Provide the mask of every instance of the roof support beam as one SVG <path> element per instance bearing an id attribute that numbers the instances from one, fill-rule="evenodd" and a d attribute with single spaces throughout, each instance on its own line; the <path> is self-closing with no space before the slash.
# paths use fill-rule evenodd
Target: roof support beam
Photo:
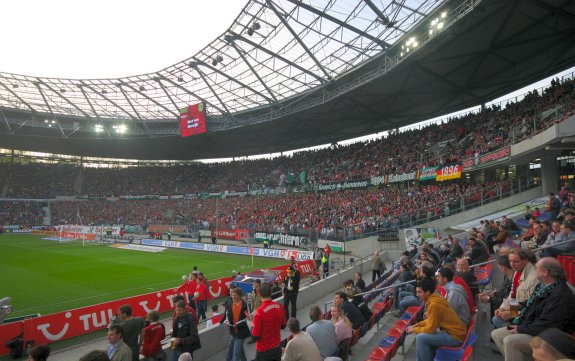
<path id="1" fill-rule="evenodd" d="M 69 104 L 85 116 L 85 117 L 90 118 L 90 117 L 85 111 L 80 108 L 61 93 L 55 90 L 49 85 L 41 81 L 41 79 L 37 78 L 39 84 L 44 86 L 53 92 L 57 94 Z"/>
<path id="2" fill-rule="evenodd" d="M 324 74 L 326 78 L 331 80 L 331 77 L 329 73 L 326 69 L 318 60 L 315 56 L 305 44 L 302 40 L 289 24 L 285 18 L 279 12 L 271 0 L 266 0 L 268 7 L 274 12 L 277 17 L 291 34 L 294 38 L 299 44 L 306 52 Z"/>
<path id="3" fill-rule="evenodd" d="M 10 134 L 12 134 L 12 130 L 8 120 L 4 113 L 2 109 L 0 109 L 0 113 L 5 122 L 7 127 Z"/>
<path id="4" fill-rule="evenodd" d="M 214 67 L 213 67 L 201 60 L 200 60 L 194 56 L 193 59 L 198 63 L 196 64 L 201 65 L 213 71 L 218 74 L 223 76 L 229 80 L 230 80 L 241 86 L 243 88 L 249 89 L 249 90 L 265 99 L 270 103 L 273 103 L 273 99 L 272 99 L 240 81 L 232 77 L 218 69 Z"/>
<path id="5" fill-rule="evenodd" d="M 9 92 L 13 95 L 21 102 L 33 112 L 37 111 L 33 108 L 23 99 L 16 93 L 7 86 L 3 83 L 5 82 L 0 82 L 0 86 L 1 85 Z"/>
<path id="6" fill-rule="evenodd" d="M 391 27 L 393 25 L 392 23 L 386 15 L 370 0 L 363 0 L 374 13 L 375 13 L 385 26 Z"/>
<path id="7" fill-rule="evenodd" d="M 230 112 L 226 105 L 222 100 L 220 97 L 209 82 L 204 73 L 198 67 L 195 69 L 204 82 L 205 83 L 221 105 L 222 105 L 226 112 L 226 114 L 230 115 Z"/>
<path id="8" fill-rule="evenodd" d="M 127 84 L 122 85 L 125 86 L 138 93 L 145 97 L 147 99 L 151 101 L 155 104 L 162 108 L 174 116 L 176 119 L 180 117 L 172 110 L 159 103 L 159 102 L 152 98 L 147 95 L 141 91 L 128 84 Z"/>
<path id="9" fill-rule="evenodd" d="M 100 119 L 98 112 L 95 109 L 92 103 L 88 97 L 82 85 L 78 84 L 77 86 L 79 87 L 84 97 L 88 103 L 91 109 L 98 120 Z"/>
<path id="10" fill-rule="evenodd" d="M 102 93 L 98 93 L 92 86 L 93 85 L 88 84 L 83 81 L 81 82 L 82 86 L 82 87 L 86 87 L 94 92 L 98 94 L 107 101 L 122 111 L 135 121 L 138 121 L 138 118 L 137 118 L 131 113 L 106 96 Z"/>
<path id="11" fill-rule="evenodd" d="M 271 90 L 267 85 L 265 81 L 261 78 L 257 71 L 256 71 L 248 60 L 243 53 L 235 43 L 232 39 L 229 43 L 236 51 L 245 63 L 260 82 L 270 95 L 273 99 L 276 104 L 278 101 L 274 94 Z"/>
<path id="12" fill-rule="evenodd" d="M 210 106 L 218 110 L 218 111 L 223 114 L 227 113 L 214 104 L 199 96 L 193 92 L 168 78 L 164 76 L 159 73 L 156 74 L 159 76 L 159 81 L 163 80 L 173 85 L 191 95 Z"/>
<path id="13" fill-rule="evenodd" d="M 336 24 L 370 40 L 374 42 L 384 49 L 388 49 L 391 45 L 363 31 L 352 26 L 347 23 L 340 20 L 330 15 L 302 2 L 301 0 L 287 0 L 294 4 L 328 20 Z"/>
<path id="14" fill-rule="evenodd" d="M 235 38 L 244 42 L 276 58 L 289 65 L 294 67 L 303 72 L 310 75 L 315 78 L 322 83 L 326 83 L 326 80 L 309 70 L 285 58 L 278 54 L 273 52 L 266 48 L 261 46 L 242 36 L 233 32 L 230 32 Z"/>
<path id="15" fill-rule="evenodd" d="M 179 109 L 177 105 L 173 99 L 171 95 L 172 94 L 169 94 L 166 88 L 162 82 L 161 82 L 159 78 L 160 77 L 156 78 L 157 83 L 159 84 L 161 88 L 164 92 L 168 98 L 171 102 L 174 107 L 174 109 Z"/>

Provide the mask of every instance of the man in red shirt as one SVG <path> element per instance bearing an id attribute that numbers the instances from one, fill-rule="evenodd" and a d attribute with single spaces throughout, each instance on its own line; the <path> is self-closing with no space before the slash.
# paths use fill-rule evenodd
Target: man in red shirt
<path id="1" fill-rule="evenodd" d="M 198 278 L 197 285 L 196 289 L 194 293 L 194 300 L 196 304 L 197 308 L 197 312 L 200 319 L 206 319 L 206 315 L 209 293 L 207 283 L 205 281 L 203 273 L 199 273 Z"/>
<path id="2" fill-rule="evenodd" d="M 252 336 L 256 341 L 256 361 L 281 361 L 282 352 L 280 345 L 281 339 L 280 332 L 286 325 L 285 311 L 282 305 L 276 302 L 271 299 L 271 284 L 266 283 L 261 285 L 260 289 L 260 293 L 262 300 L 262 305 L 254 312 L 253 323 Z"/>
<path id="3" fill-rule="evenodd" d="M 165 360 L 166 355 L 162 348 L 161 342 L 165 337 L 165 327 L 159 320 L 160 315 L 158 311 L 150 311 L 147 316 L 150 323 L 144 330 L 144 339 L 141 351 L 141 354 L 145 356 L 145 361 Z"/>

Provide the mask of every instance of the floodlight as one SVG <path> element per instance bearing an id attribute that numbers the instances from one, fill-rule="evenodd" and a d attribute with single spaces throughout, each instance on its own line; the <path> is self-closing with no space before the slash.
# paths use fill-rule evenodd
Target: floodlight
<path id="1" fill-rule="evenodd" d="M 178 77 L 177 81 L 178 79 L 178 82 L 184 82 L 184 78 L 182 77 Z"/>
<path id="2" fill-rule="evenodd" d="M 45 119 L 47 120 L 44 120 L 45 123 L 49 123 L 49 120 Z"/>
<path id="3" fill-rule="evenodd" d="M 447 11 L 446 13 L 445 11 L 441 13 L 441 18 L 445 18 L 447 15 Z"/>
<path id="4" fill-rule="evenodd" d="M 57 122 L 54 120 L 52 120 L 51 123 L 54 124 Z"/>
<path id="5" fill-rule="evenodd" d="M 429 32 L 430 35 L 434 34 L 433 33 L 433 29 L 430 29 Z"/>
<path id="6" fill-rule="evenodd" d="M 215 66 L 219 63 L 218 62 L 216 58 L 215 57 L 212 61 L 212 65 Z"/>
<path id="7" fill-rule="evenodd" d="M 254 30 L 259 30 L 261 27 L 262 26 L 258 23 L 260 22 L 254 22 L 253 27 Z"/>
<path id="8" fill-rule="evenodd" d="M 114 129 L 116 133 L 121 134 L 125 133 L 127 129 L 126 125 L 122 124 L 120 125 L 114 125 L 113 128 Z"/>
<path id="9" fill-rule="evenodd" d="M 418 46 L 418 42 L 414 42 L 413 46 L 416 47 Z"/>
<path id="10" fill-rule="evenodd" d="M 220 62 L 222 62 L 224 59 L 222 55 L 218 55 L 217 57 L 217 61 Z"/>
<path id="11" fill-rule="evenodd" d="M 251 36 L 254 34 L 254 29 L 250 27 L 250 28 L 247 29 L 247 33 L 250 37 Z"/>
<path id="12" fill-rule="evenodd" d="M 437 29 L 442 29 L 444 27 L 444 23 L 443 22 L 439 22 L 441 23 L 438 23 L 437 27 L 439 28 Z"/>
<path id="13" fill-rule="evenodd" d="M 140 86 L 139 89 L 141 91 L 145 91 L 146 90 L 144 86 Z"/>
<path id="14" fill-rule="evenodd" d="M 102 125 L 100 124 L 96 124 L 94 128 L 96 133 L 99 133 L 104 131 L 104 129 Z"/>

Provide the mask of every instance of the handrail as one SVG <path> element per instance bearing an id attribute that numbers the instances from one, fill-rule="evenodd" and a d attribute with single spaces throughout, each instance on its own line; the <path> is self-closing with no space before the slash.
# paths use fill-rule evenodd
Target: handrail
<path id="1" fill-rule="evenodd" d="M 489 260 L 491 261 L 487 261 L 475 264 L 470 266 L 470 268 L 478 267 L 481 266 L 496 262 L 496 260 Z"/>

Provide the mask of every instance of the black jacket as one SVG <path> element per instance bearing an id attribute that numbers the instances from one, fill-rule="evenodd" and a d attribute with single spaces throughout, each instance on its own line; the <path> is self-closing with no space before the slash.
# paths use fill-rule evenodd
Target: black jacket
<path id="1" fill-rule="evenodd" d="M 173 332 L 172 337 L 179 338 L 181 339 L 180 344 L 176 346 L 176 349 L 182 353 L 187 352 L 193 353 L 193 351 L 201 348 L 201 345 L 197 327 L 193 317 L 189 314 L 187 314 L 183 317 L 176 317 L 173 322 Z"/>
<path id="2" fill-rule="evenodd" d="M 525 313 L 517 329 L 519 333 L 524 333 L 535 336 L 548 328 L 557 328 L 569 334 L 575 330 L 575 309 L 573 306 L 575 303 L 575 297 L 565 281 L 563 280 L 551 290 L 545 292 L 536 299 L 530 306 Z M 542 284 L 538 284 L 534 292 L 538 290 Z"/>
<path id="3" fill-rule="evenodd" d="M 226 302 L 226 308 L 224 314 L 224 318 L 221 319 L 220 324 L 224 323 L 225 319 L 228 321 L 230 334 L 242 339 L 249 337 L 250 335 L 249 327 L 248 327 L 246 314 L 249 313 L 248 307 L 246 302 L 242 300 L 242 304 L 238 322 L 234 327 L 233 316 L 233 308 L 232 306 L 233 302 L 231 299 Z"/>
<path id="4" fill-rule="evenodd" d="M 473 264 L 476 264 L 481 263 L 487 261 L 487 260 L 489 256 L 485 248 L 479 241 L 476 241 L 476 242 L 472 247 L 469 255 Z"/>
<path id="5" fill-rule="evenodd" d="M 299 289 L 300 281 L 300 274 L 299 270 L 296 269 L 293 276 L 291 277 L 290 276 L 286 274 L 283 281 L 284 287 L 284 292 L 289 292 L 298 293 Z M 292 290 L 288 290 L 287 286 L 288 284 L 288 280 L 291 278 L 291 282 Z"/>
<path id="6" fill-rule="evenodd" d="M 352 303 L 346 300 L 342 303 L 341 307 L 344 314 L 349 319 L 352 324 L 352 329 L 357 329 L 365 323 L 365 319 L 361 312 L 359 308 Z"/>

